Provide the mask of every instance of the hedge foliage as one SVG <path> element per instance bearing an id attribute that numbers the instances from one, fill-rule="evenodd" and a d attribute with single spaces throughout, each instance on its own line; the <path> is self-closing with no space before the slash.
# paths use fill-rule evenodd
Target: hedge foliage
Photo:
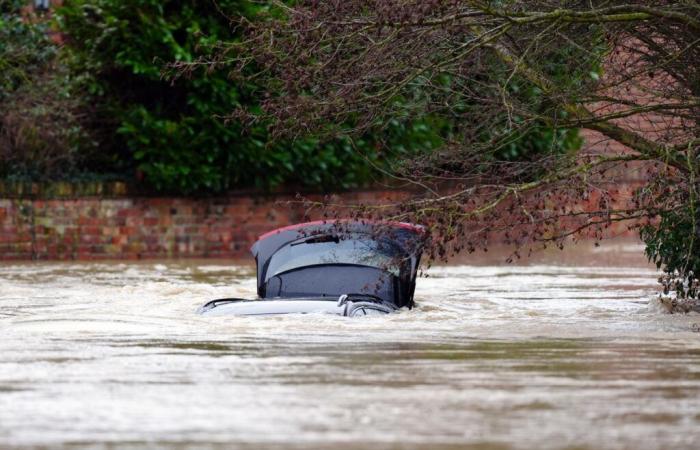
<path id="1" fill-rule="evenodd" d="M 229 17 L 238 15 L 251 16 L 262 6 L 245 0 L 200 1 L 196 0 L 69 0 L 59 11 L 59 26 L 68 37 L 67 46 L 73 72 L 84 74 L 85 87 L 99 107 L 93 125 L 102 135 L 115 137 L 102 143 L 103 150 L 116 155 L 124 167 L 134 166 L 147 183 L 159 190 L 178 193 L 217 192 L 239 187 L 273 188 L 282 184 L 328 190 L 358 186 L 369 181 L 372 172 L 365 157 L 383 165 L 383 160 L 373 151 L 372 138 L 359 140 L 361 155 L 345 140 L 320 142 L 310 137 L 284 142 L 270 142 L 264 125 L 244 129 L 235 121 L 223 120 L 235 107 L 242 106 L 255 110 L 260 93 L 256 86 L 237 85 L 230 80 L 226 69 L 196 71 L 192 76 L 173 79 L 164 76 L 168 63 L 205 57 L 222 41 L 230 42 L 238 37 Z M 437 144 L 437 137 L 434 131 L 418 123 L 396 124 L 400 129 L 391 134 L 400 136 L 391 147 L 398 153 Z"/>
<path id="2" fill-rule="evenodd" d="M 405 156 L 438 148 L 454 127 L 434 117 L 404 117 L 389 121 L 373 134 L 350 138 L 320 139 L 310 135 L 287 141 L 271 140 L 264 123 L 245 129 L 236 121 L 225 119 L 237 106 L 255 112 L 265 93 L 259 86 L 233 82 L 226 67 L 197 70 L 187 77 L 167 77 L 169 62 L 193 61 L 216 53 L 219 45 L 239 39 L 231 18 L 243 16 L 253 19 L 267 4 L 248 0 L 66 0 L 49 21 L 44 17 L 22 15 L 23 0 L 0 0 L 0 178 L 42 179 L 120 178 L 134 181 L 150 189 L 173 194 L 216 193 L 232 189 L 252 187 L 265 190 L 283 186 L 288 189 L 307 188 L 328 191 L 365 185 L 383 177 L 379 169 L 396 164 Z M 523 158 L 532 152 L 551 151 L 553 141 L 563 150 L 578 145 L 575 133 L 542 128 L 514 143 L 501 154 L 504 159 Z M 65 45 L 57 45 L 50 37 L 52 31 L 61 31 Z"/>
<path id="3" fill-rule="evenodd" d="M 21 15 L 26 2 L 19 0 L 0 0 L 0 177 L 8 179 L 40 179 L 76 175 L 84 161 L 94 149 L 93 142 L 82 124 L 82 118 L 89 109 L 84 97 L 75 89 L 71 75 L 61 60 L 58 46 L 52 41 L 47 24 L 36 17 Z"/>

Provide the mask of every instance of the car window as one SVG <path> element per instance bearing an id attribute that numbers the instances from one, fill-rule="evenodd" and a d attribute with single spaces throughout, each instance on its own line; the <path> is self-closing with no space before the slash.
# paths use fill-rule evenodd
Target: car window
<path id="1" fill-rule="evenodd" d="M 349 237 L 341 238 L 331 235 L 314 236 L 296 241 L 286 245 L 278 251 L 271 257 L 266 274 L 266 280 L 281 273 L 294 269 L 311 265 L 330 264 L 353 264 L 380 268 L 398 276 L 399 270 L 397 263 L 400 255 L 398 248 L 389 242 L 367 238 Z"/>

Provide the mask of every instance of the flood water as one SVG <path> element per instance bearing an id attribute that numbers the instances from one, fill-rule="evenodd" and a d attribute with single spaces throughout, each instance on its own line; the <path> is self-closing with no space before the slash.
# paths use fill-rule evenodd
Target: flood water
<path id="1" fill-rule="evenodd" d="M 430 277 L 418 280 L 416 309 L 388 316 L 351 319 L 318 315 L 238 318 L 196 316 L 194 310 L 209 298 L 255 295 L 254 267 L 219 261 L 120 263 L 29 263 L 0 265 L 0 447 L 204 448 L 285 449 L 696 449 L 700 447 L 700 334 L 692 331 L 700 315 L 664 315 L 655 299 L 657 273 L 644 262 L 639 244 L 609 244 L 594 252 L 580 250 L 572 260 L 546 256 L 520 265 L 505 265 L 500 257 L 465 257 L 460 264 L 429 269 Z"/>

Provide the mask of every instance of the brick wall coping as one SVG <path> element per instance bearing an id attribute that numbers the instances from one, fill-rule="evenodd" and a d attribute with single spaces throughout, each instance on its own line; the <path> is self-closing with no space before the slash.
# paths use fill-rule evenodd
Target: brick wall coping
<path id="1" fill-rule="evenodd" d="M 312 196 L 323 195 L 323 192 L 300 188 L 288 187 L 270 191 L 264 191 L 253 189 L 239 189 L 221 193 L 182 195 L 163 193 L 151 189 L 140 187 L 124 181 L 61 181 L 41 182 L 19 181 L 6 181 L 0 180 L 0 199 L 50 200 L 55 199 L 88 199 L 93 198 L 102 199 L 149 198 L 165 197 L 170 198 L 230 198 L 241 197 L 264 198 L 293 196 L 299 193 Z M 410 192 L 404 187 L 389 188 L 385 186 L 377 187 L 370 186 L 363 188 L 348 189 L 335 192 L 337 194 L 368 192 Z"/>

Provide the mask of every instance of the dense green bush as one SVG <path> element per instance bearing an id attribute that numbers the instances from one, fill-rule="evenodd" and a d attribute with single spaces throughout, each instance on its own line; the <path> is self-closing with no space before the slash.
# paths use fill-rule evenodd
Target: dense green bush
<path id="1" fill-rule="evenodd" d="M 686 199 L 687 207 L 660 213 L 658 224 L 645 226 L 641 230 L 640 235 L 646 246 L 645 252 L 650 261 L 665 272 L 665 276 L 660 279 L 666 295 L 672 293 L 680 300 L 696 300 L 700 299 L 700 236 L 700 217 L 695 198 Z"/>
<path id="2" fill-rule="evenodd" d="M 150 0 L 69 0 L 59 11 L 60 26 L 68 37 L 67 43 L 72 59 L 72 70 L 84 74 L 85 87 L 98 107 L 93 125 L 103 137 L 102 146 L 125 168 L 132 167 L 144 175 L 147 183 L 160 190 L 179 193 L 216 192 L 235 187 L 250 186 L 267 189 L 282 184 L 328 189 L 357 186 L 367 181 L 371 171 L 363 157 L 344 141 L 322 143 L 310 138 L 289 142 L 270 143 L 264 127 L 243 130 L 236 122 L 222 120 L 238 106 L 254 109 L 257 101 L 255 86 L 242 86 L 231 82 L 225 69 L 195 71 L 192 76 L 167 79 L 163 75 L 168 63 L 180 61 L 190 62 L 207 55 L 219 41 L 236 40 L 235 28 L 227 16 L 253 15 L 259 6 L 245 0 L 198 1 Z M 413 147 L 435 141 L 431 132 L 424 137 L 410 143 Z M 364 147 L 370 157 L 376 159 L 368 142 Z"/>
<path id="3" fill-rule="evenodd" d="M 226 68 L 195 70 L 191 76 L 169 79 L 163 75 L 169 63 L 180 61 L 191 62 L 216 52 L 216 45 L 238 39 L 230 17 L 253 16 L 264 6 L 247 0 L 196 1 L 152 0 L 68 0 L 57 12 L 57 22 L 67 41 L 62 50 L 47 37 L 48 24 L 43 21 L 22 19 L 18 10 L 25 2 L 18 0 L 0 0 L 3 21 L 0 30 L 0 98 L 3 103 L 2 177 L 19 176 L 27 178 L 81 178 L 87 173 L 99 176 L 137 177 L 151 187 L 171 193 L 219 192 L 230 188 L 251 187 L 267 189 L 282 185 L 330 190 L 358 186 L 370 182 L 377 173 L 373 166 L 386 166 L 403 156 L 438 147 L 451 128 L 449 124 L 429 118 L 407 117 L 384 124 L 373 134 L 351 140 L 305 137 L 293 141 L 271 142 L 264 125 L 243 129 L 237 122 L 224 120 L 238 105 L 255 112 L 261 93 L 261 87 L 231 82 Z M 547 129 L 529 134 L 502 151 L 501 158 L 516 158 L 567 140 L 570 135 L 554 137 L 555 130 Z"/>
<path id="4" fill-rule="evenodd" d="M 27 2 L 16 0 L 0 0 L 0 177 L 15 179 L 63 178 L 83 169 L 84 162 L 90 156 L 91 142 L 82 125 L 82 117 L 87 111 L 84 99 L 74 88 L 73 80 L 60 59 L 58 46 L 50 39 L 46 23 L 31 16 L 23 17 L 21 10 Z"/>
<path id="5" fill-rule="evenodd" d="M 47 62 L 52 61 L 56 53 L 56 48 L 51 43 L 46 33 L 46 28 L 44 24 L 33 24 L 22 18 L 21 8 L 26 2 L 19 0 L 0 0 L 0 97 L 5 98 L 26 82 L 33 72 L 44 67 Z"/>

